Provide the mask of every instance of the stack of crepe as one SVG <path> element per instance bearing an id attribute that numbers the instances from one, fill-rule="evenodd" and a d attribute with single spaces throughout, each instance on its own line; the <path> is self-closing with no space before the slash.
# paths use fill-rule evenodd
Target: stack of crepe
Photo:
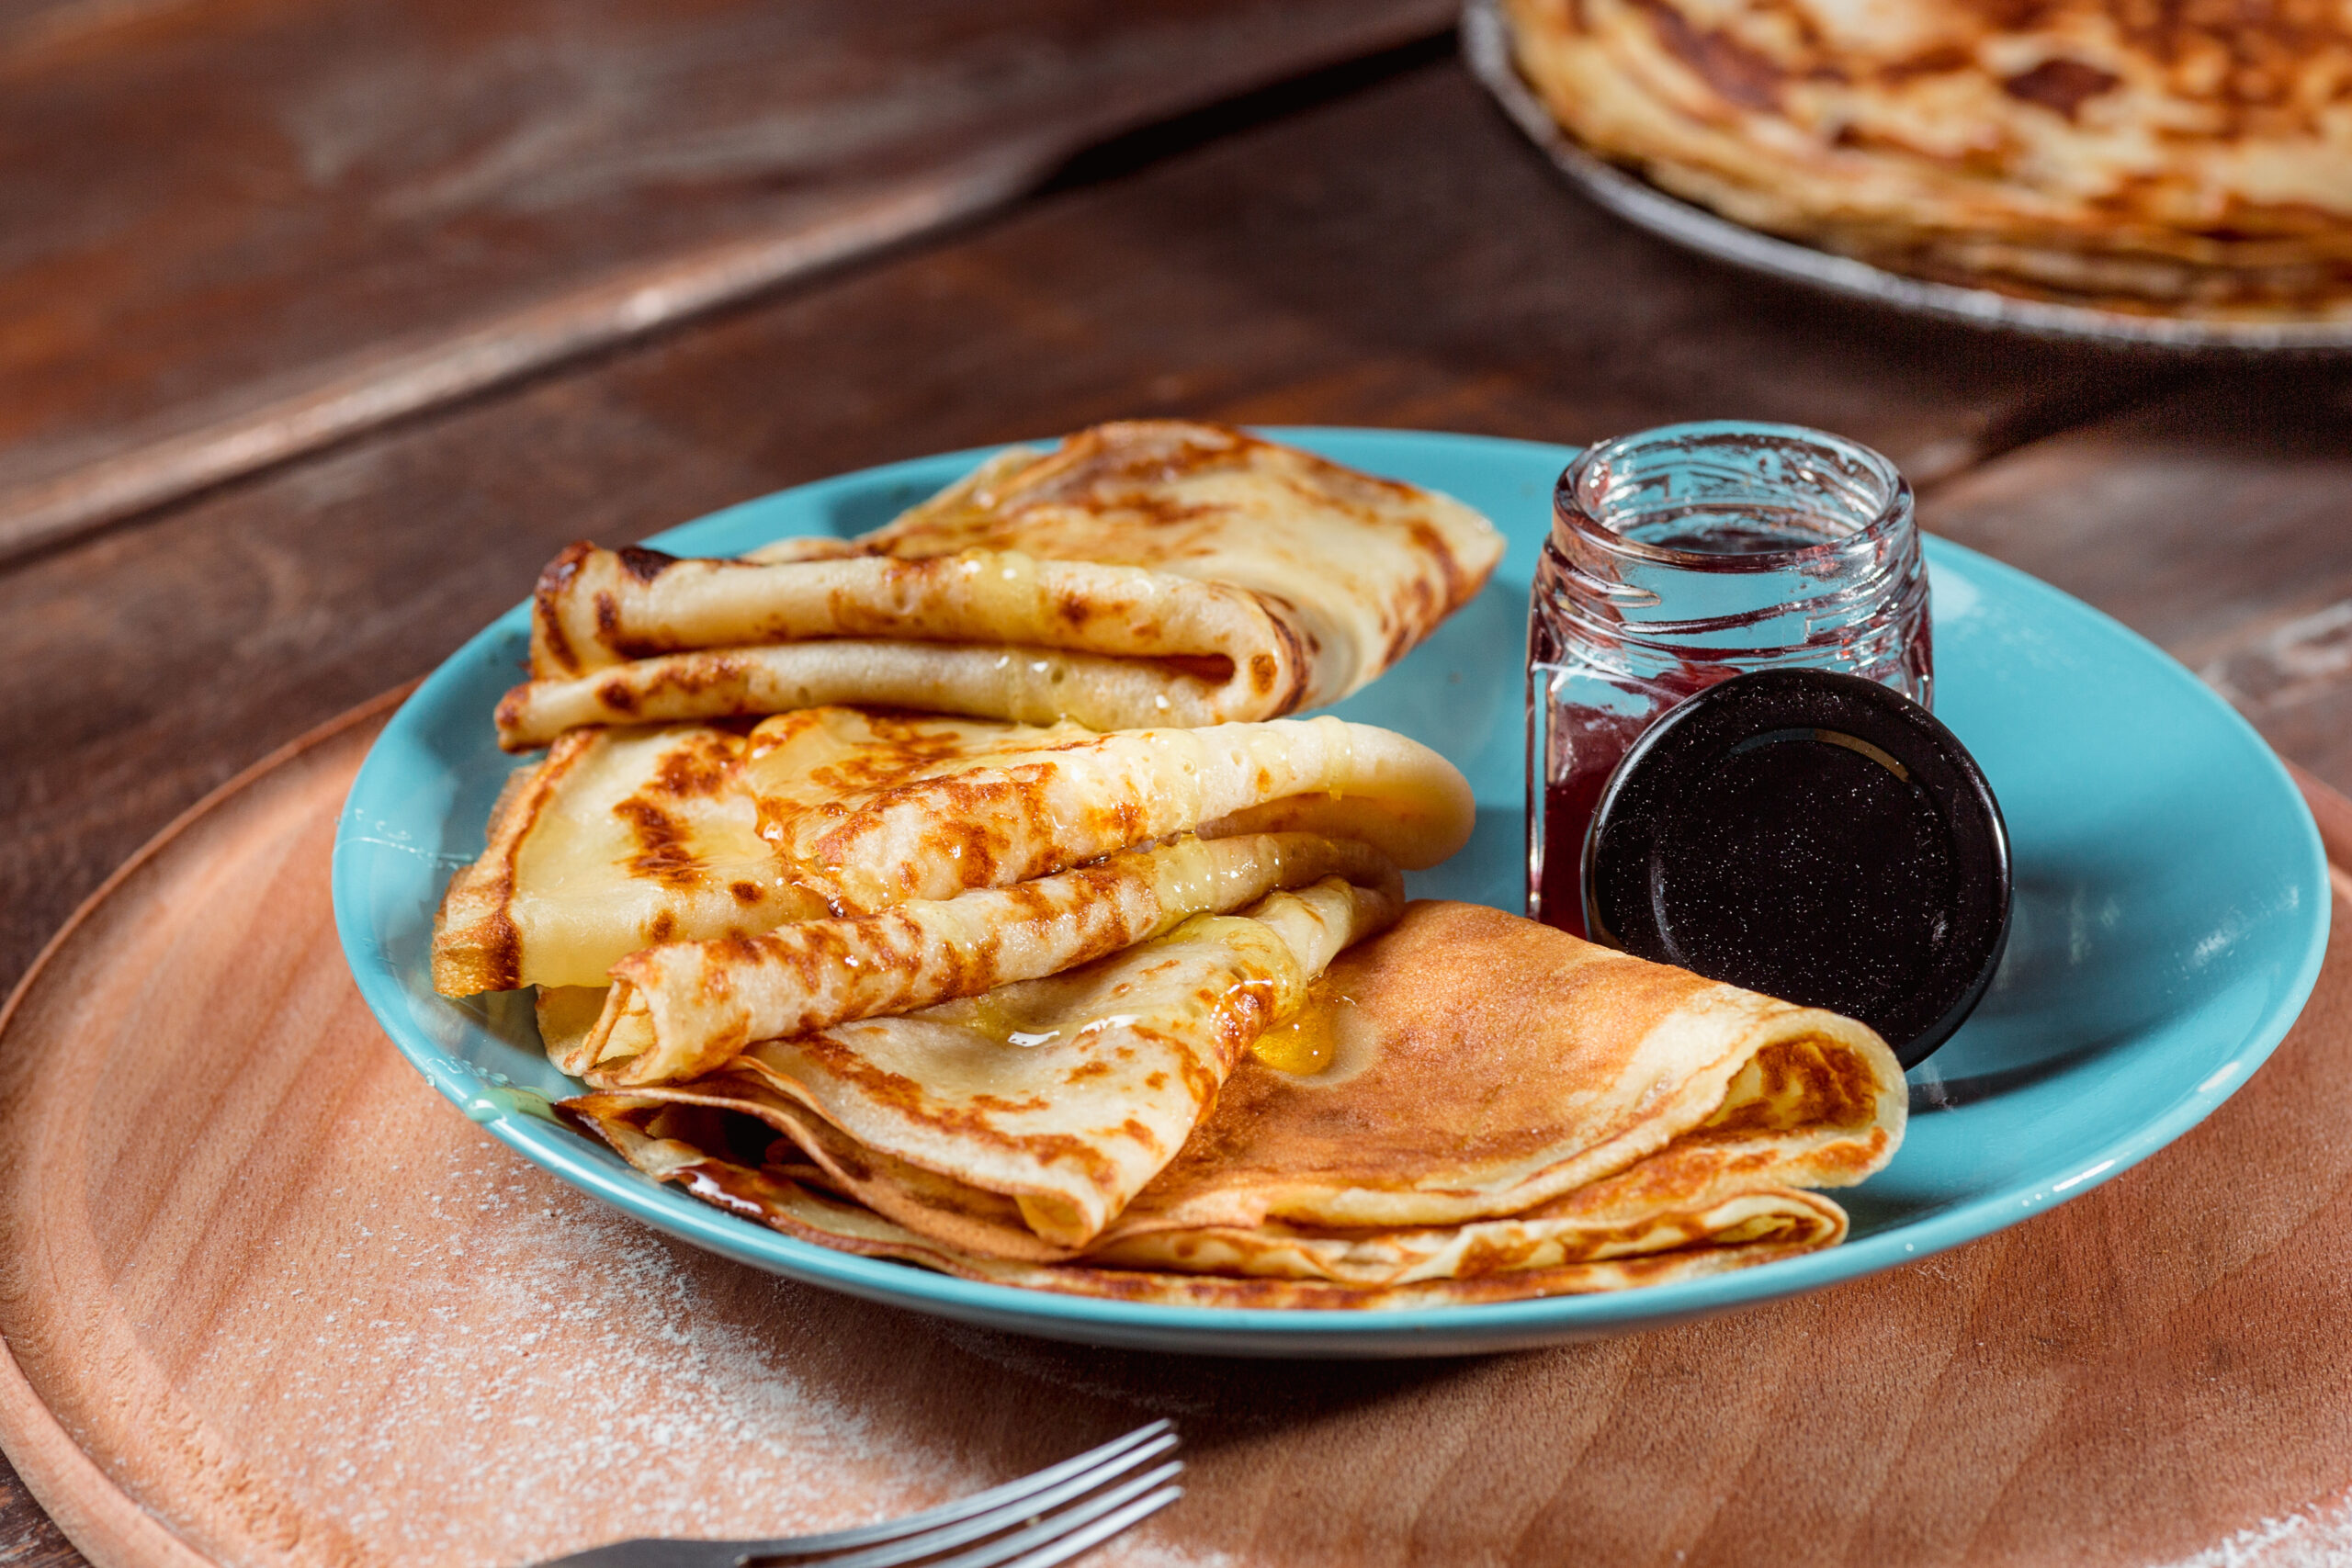
<path id="1" fill-rule="evenodd" d="M 566 1108 L 640 1168 L 724 1207 L 816 1242 L 983 1280 L 1074 1293 L 1199 1305 L 1385 1309 L 1589 1292 L 1706 1275 L 1835 1245 L 1847 1216 L 1817 1190 L 1859 1181 L 1890 1158 L 1905 1127 L 1902 1074 L 1883 1043 L 1863 1026 L 1611 952 L 1493 908 L 1424 900 L 1384 933 L 1337 956 L 1287 1021 L 1235 1048 L 1285 1002 L 1283 972 L 1262 1012 L 1203 1017 L 1233 965 L 1220 930 L 1184 931 L 1048 982 L 1010 987 L 967 1004 L 753 1046 L 695 1082 L 583 1095 Z M 1326 911 L 1268 901 L 1254 921 L 1311 964 L 1339 933 Z M 1198 1081 L 1154 1085 L 1170 1068 Z"/>
<path id="2" fill-rule="evenodd" d="M 723 563 L 573 547 L 548 570 L 535 609 L 533 676 L 499 712 L 509 744 L 551 743 L 501 795 L 482 856 L 453 880 L 435 929 L 434 982 L 448 995 L 532 986 L 549 1057 L 591 1088 L 566 1112 L 643 1170 L 738 1213 L 826 1245 L 1038 1288 L 1201 1303 L 1385 1306 L 1595 1290 L 1735 1266 L 1835 1243 L 1846 1219 L 1816 1189 L 1859 1179 L 1890 1156 L 1903 1128 L 1900 1069 L 1866 1028 L 1598 949 L 1491 909 L 1403 903 L 1400 872 L 1436 865 L 1467 841 L 1475 810 L 1460 773 L 1408 738 L 1337 719 L 1279 716 L 1369 682 L 1478 588 L 1500 552 L 1490 526 L 1454 502 L 1216 427 L 1158 423 L 1100 427 L 1046 454 L 1015 453 L 866 537 Z"/>
<path id="3" fill-rule="evenodd" d="M 1801 0 L 1506 0 L 1519 68 L 1563 127 L 1593 151 L 1736 221 L 1916 276 L 2121 310 L 2224 320 L 2352 318 L 2352 10 L 2270 0 L 2207 8 L 2075 0 L 2003 7 L 1886 0 L 1864 6 Z"/>

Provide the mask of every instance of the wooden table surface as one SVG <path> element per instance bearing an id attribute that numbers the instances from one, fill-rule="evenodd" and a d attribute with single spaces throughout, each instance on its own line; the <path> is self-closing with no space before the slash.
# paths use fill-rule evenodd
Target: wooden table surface
<path id="1" fill-rule="evenodd" d="M 1572 442 L 1679 418 L 1749 415 L 1832 427 L 1885 449 L 1915 478 L 1927 526 L 2021 566 L 2122 617 L 2213 681 L 2291 761 L 2352 789 L 2352 364 L 2186 359 L 1984 334 L 1836 302 L 1699 261 L 1629 230 L 1566 191 L 1459 68 L 1445 6 L 1415 0 L 846 5 L 835 0 L 0 0 L 0 976 L 10 980 L 107 872 L 201 794 L 310 726 L 434 666 L 573 537 L 629 540 L 727 502 L 857 466 L 1138 413 L 1442 428 Z M 2233 1467 L 2268 1467 L 2283 1508 L 2334 1506 L 2351 1483 L 2352 1407 L 2341 1355 L 2266 1359 L 2303 1415 L 2273 1429 L 2257 1402 L 2234 1427 Z M 2220 1346 L 2286 1316 L 2342 1250 L 2319 1223 L 2259 1241 Z M 79 1561 L 12 1480 L 0 1486 L 0 1562 Z M 2323 1126 L 2311 1213 L 2348 1194 L 2345 1128 Z M 2134 1172 L 2110 1209 L 2138 1213 L 2160 1190 Z M 1997 1270 L 2014 1252 L 1984 1243 L 1948 1267 Z M 1211 1404 L 1247 1381 L 1216 1372 Z"/>

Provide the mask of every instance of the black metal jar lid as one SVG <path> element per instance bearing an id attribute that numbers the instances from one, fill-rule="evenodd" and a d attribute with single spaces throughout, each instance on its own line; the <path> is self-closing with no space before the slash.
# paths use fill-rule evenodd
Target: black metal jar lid
<path id="1" fill-rule="evenodd" d="M 1860 1019 L 1885 1038 L 1906 1068 L 1923 1059 L 1960 1027 L 1988 988 L 2006 941 L 2012 885 L 2005 823 L 1982 771 L 1951 731 L 1917 702 L 1871 680 L 1826 671 L 1787 668 L 1732 677 L 1678 705 L 1643 734 L 1611 775 L 1584 846 L 1583 880 L 1589 927 L 1596 940 L 1727 983 Z"/>

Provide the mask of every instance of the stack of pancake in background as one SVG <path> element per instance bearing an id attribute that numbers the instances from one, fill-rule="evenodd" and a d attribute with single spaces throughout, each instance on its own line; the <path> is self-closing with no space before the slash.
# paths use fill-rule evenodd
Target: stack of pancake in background
<path id="1" fill-rule="evenodd" d="M 2026 5 L 1944 0 L 1502 0 L 1520 70 L 1563 127 L 1590 150 L 1738 222 L 1918 276 L 2130 311 L 2219 320 L 2352 319 L 2352 10 L 2338 0 L 2258 0 L 2209 5 L 2114 0 L 2041 0 Z"/>
<path id="2" fill-rule="evenodd" d="M 1815 1190 L 1859 1180 L 1890 1157 L 1904 1128 L 1901 1070 L 1866 1027 L 1600 949 L 1491 908 L 1404 901 L 1400 872 L 1436 865 L 1467 841 L 1474 812 L 1466 781 L 1428 747 L 1372 726 L 1282 716 L 1337 700 L 1379 676 L 1479 590 L 1502 551 L 1491 525 L 1457 502 L 1214 425 L 1136 421 L 1008 455 L 859 539 L 792 540 L 731 562 L 573 546 L 548 568 L 535 603 L 531 678 L 499 705 L 502 741 L 548 753 L 509 780 L 479 860 L 454 878 L 435 926 L 434 983 L 450 996 L 532 986 L 549 1057 L 591 1088 L 563 1110 L 645 1172 L 790 1235 L 977 1278 L 1076 1292 L 1203 1304 L 1391 1306 L 1597 1290 L 1741 1266 L 1836 1243 L 1846 1216 Z"/>

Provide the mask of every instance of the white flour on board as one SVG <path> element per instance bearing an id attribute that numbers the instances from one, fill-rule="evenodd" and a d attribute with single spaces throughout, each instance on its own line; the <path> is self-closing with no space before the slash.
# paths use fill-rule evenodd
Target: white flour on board
<path id="1" fill-rule="evenodd" d="M 424 1160 L 417 1189 L 355 1202 L 338 1281 L 314 1255 L 287 1259 L 286 1295 L 312 1294 L 301 1321 L 310 1343 L 273 1344 L 272 1292 L 257 1292 L 253 1324 L 227 1328 L 220 1338 L 271 1352 L 271 1377 L 247 1392 L 276 1410 L 237 1426 L 247 1461 L 286 1486 L 302 1513 L 341 1527 L 368 1556 L 412 1564 L 510 1563 L 576 1535 L 583 1490 L 645 1534 L 817 1529 L 876 1516 L 862 1499 L 899 1496 L 923 1506 L 985 1481 L 880 1442 L 866 1417 L 812 1391 L 756 1336 L 713 1312 L 702 1285 L 650 1232 L 570 1196 L 499 1151 L 469 1143 Z M 434 1498 L 465 1498 L 472 1506 L 432 1506 Z M 317 1314 L 322 1290 L 340 1298 Z"/>
<path id="2" fill-rule="evenodd" d="M 492 1568 L 628 1535 L 749 1536 L 831 1528 L 912 1511 L 1009 1478 L 953 1462 L 793 1371 L 786 1340 L 710 1297 L 709 1271 L 682 1268 L 679 1255 L 647 1229 L 567 1191 L 499 1151 L 470 1141 L 400 1162 L 413 1185 L 356 1197 L 342 1254 L 288 1256 L 281 1279 L 246 1292 L 247 1304 L 214 1338 L 238 1345 L 241 1367 L 214 1388 L 244 1464 L 282 1488 L 295 1513 L 343 1537 L 288 1542 L 288 1562 L 356 1559 L 413 1568 Z M 1206 1561 L 1154 1540 L 1148 1527 L 1089 1561 L 1148 1568 L 1191 1568 Z"/>
<path id="3" fill-rule="evenodd" d="M 2238 1532 L 2213 1546 L 2163 1568 L 2352 1568 L 2352 1496 L 2330 1507 L 2296 1513 L 2281 1519 L 2268 1519 Z"/>

